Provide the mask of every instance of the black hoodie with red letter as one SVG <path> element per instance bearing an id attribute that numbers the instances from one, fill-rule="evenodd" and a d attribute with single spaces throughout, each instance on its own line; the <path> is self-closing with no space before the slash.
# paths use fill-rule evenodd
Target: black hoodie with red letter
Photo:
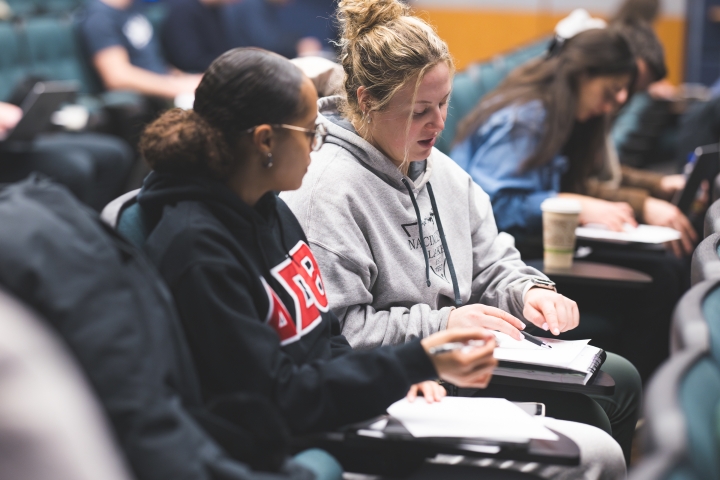
<path id="1" fill-rule="evenodd" d="M 399 346 L 354 352 L 339 331 L 339 322 L 330 309 L 317 263 L 308 246 L 304 232 L 288 207 L 271 192 L 263 196 L 254 208 L 247 205 L 225 185 L 211 180 L 152 172 L 137 199 L 152 229 L 144 248 L 172 290 L 198 369 L 205 401 L 213 404 L 237 392 L 261 393 L 277 406 L 295 434 L 322 431 L 382 414 L 389 405 L 404 396 L 412 384 L 436 377 L 434 367 L 418 340 Z"/>

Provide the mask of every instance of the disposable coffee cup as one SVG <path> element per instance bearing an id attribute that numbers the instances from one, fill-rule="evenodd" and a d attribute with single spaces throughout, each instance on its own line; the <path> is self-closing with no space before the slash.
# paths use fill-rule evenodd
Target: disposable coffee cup
<path id="1" fill-rule="evenodd" d="M 575 230 L 578 225 L 579 214 L 581 210 L 579 201 L 555 197 L 547 199 L 540 205 L 543 213 L 543 233 L 544 265 L 546 269 L 570 269 L 572 265 L 576 239 Z"/>

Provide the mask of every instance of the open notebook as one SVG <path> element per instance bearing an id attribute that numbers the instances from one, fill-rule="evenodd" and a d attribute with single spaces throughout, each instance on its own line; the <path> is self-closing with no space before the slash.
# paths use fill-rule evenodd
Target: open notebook
<path id="1" fill-rule="evenodd" d="M 590 340 L 565 341 L 556 339 L 541 339 L 546 343 L 550 345 L 551 349 L 542 348 L 526 340 L 519 341 L 501 332 L 494 332 L 498 345 L 494 352 L 494 357 L 500 362 L 493 374 L 519 378 L 585 385 L 596 374 L 606 357 L 605 351 L 587 344 Z"/>

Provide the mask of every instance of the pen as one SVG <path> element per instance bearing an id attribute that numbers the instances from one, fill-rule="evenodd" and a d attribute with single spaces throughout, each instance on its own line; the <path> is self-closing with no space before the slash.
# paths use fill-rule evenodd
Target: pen
<path id="1" fill-rule="evenodd" d="M 525 338 L 525 339 L 534 344 L 541 347 L 550 349 L 552 347 L 546 343 L 530 334 L 526 332 L 521 330 L 520 332 Z"/>
<path id="2" fill-rule="evenodd" d="M 446 353 L 465 348 L 476 347 L 481 347 L 485 345 L 485 341 L 481 340 L 471 340 L 467 343 L 459 342 L 453 342 L 442 344 L 431 348 L 427 351 L 431 355 L 436 355 Z"/>

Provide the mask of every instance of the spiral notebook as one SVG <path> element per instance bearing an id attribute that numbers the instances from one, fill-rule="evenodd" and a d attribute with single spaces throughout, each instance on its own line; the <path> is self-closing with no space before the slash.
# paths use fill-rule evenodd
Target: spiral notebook
<path id="1" fill-rule="evenodd" d="M 536 380 L 585 385 L 593 378 L 606 359 L 606 354 L 603 350 L 588 344 L 590 340 L 565 341 L 556 339 L 541 339 L 553 348 L 549 349 L 542 348 L 525 340 L 519 341 L 501 332 L 494 332 L 498 344 L 493 354 L 499 363 L 494 372 L 495 375 Z"/>

